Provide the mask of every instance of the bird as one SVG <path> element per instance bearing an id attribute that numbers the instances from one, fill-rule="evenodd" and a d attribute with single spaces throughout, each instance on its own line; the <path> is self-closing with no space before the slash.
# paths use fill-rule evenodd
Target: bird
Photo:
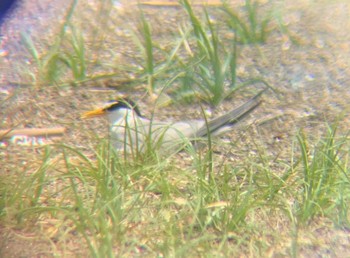
<path id="1" fill-rule="evenodd" d="M 178 152 L 184 149 L 187 144 L 194 144 L 200 140 L 213 136 L 218 136 L 228 131 L 261 104 L 261 97 L 263 90 L 243 104 L 214 119 L 207 121 L 207 119 L 195 120 L 173 121 L 159 121 L 153 118 L 149 119 L 143 116 L 135 102 L 128 98 L 124 97 L 120 97 L 115 100 L 110 100 L 103 106 L 94 110 L 83 113 L 81 118 L 85 119 L 102 116 L 107 116 L 110 124 L 110 134 L 112 146 L 118 151 L 123 151 L 129 153 L 141 153 L 146 152 L 151 149 L 156 150 L 166 155 L 172 152 Z"/>

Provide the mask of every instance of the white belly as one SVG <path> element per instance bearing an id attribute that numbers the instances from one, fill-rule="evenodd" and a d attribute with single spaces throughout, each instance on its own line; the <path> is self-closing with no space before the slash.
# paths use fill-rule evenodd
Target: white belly
<path id="1" fill-rule="evenodd" d="M 191 139 L 194 132 L 203 125 L 203 122 L 199 121 L 184 122 L 169 124 L 165 122 L 151 121 L 142 118 L 134 117 L 128 120 L 123 119 L 116 122 L 111 128 L 111 138 L 113 146 L 118 150 L 128 152 L 126 153 L 145 152 L 152 150 L 160 150 L 162 154 L 167 154 L 171 152 L 176 152 L 182 149 L 194 139 Z"/>

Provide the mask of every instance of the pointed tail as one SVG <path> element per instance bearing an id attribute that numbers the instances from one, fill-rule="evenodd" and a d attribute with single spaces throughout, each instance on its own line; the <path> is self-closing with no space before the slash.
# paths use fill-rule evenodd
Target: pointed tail
<path id="1" fill-rule="evenodd" d="M 232 126 L 240 121 L 259 106 L 261 102 L 260 98 L 262 94 L 265 90 L 262 90 L 262 91 L 242 105 L 230 111 L 226 114 L 214 119 L 210 121 L 195 132 L 195 137 L 205 137 L 208 133 L 208 132 L 212 133 L 221 128 L 228 125 Z"/>

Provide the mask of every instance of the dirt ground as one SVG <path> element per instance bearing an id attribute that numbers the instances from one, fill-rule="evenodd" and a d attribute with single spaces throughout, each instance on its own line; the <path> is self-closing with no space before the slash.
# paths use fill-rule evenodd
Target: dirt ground
<path id="1" fill-rule="evenodd" d="M 297 131 L 301 128 L 316 140 L 324 133 L 325 122 L 332 123 L 341 118 L 340 130 L 346 133 L 350 124 L 349 110 L 350 46 L 350 3 L 345 0 L 331 1 L 294 0 L 280 1 L 276 0 L 264 5 L 273 6 L 281 12 L 284 22 L 292 33 L 298 40 L 298 44 L 293 44 L 288 37 L 279 33 L 272 34 L 267 43 L 259 48 L 244 47 L 240 53 L 238 75 L 243 80 L 252 76 L 262 77 L 272 85 L 279 93 L 268 92 L 263 98 L 264 102 L 249 118 L 245 123 L 252 124 L 251 129 L 239 143 L 242 150 L 248 152 L 251 145 L 246 138 L 255 137 L 268 149 L 271 155 L 289 158 L 291 143 Z M 66 127 L 66 132 L 63 137 L 44 139 L 44 143 L 63 142 L 81 148 L 87 152 L 95 145 L 97 131 L 104 137 L 107 133 L 107 122 L 101 119 L 93 122 L 80 121 L 80 114 L 94 107 L 120 92 L 129 94 L 137 101 L 146 115 L 150 115 L 153 107 L 153 99 L 144 91 L 144 85 L 130 90 L 117 79 L 106 79 L 75 87 L 71 86 L 59 89 L 55 87 L 32 87 L 28 83 L 30 76 L 23 76 L 23 71 L 32 65 L 33 61 L 23 45 L 20 34 L 24 31 L 31 34 L 34 42 L 42 40 L 42 45 L 38 44 L 39 49 L 47 46 L 59 29 L 56 24 L 61 24 L 71 1 L 24 0 L 2 27 L 0 66 L 0 88 L 1 118 L 0 129 L 17 128 L 25 128 Z M 113 6 L 112 15 L 118 16 L 113 23 L 105 26 L 115 26 L 115 34 L 106 36 L 104 44 L 108 48 L 94 53 L 94 54 L 114 62 L 125 59 L 117 54 L 110 56 L 109 51 L 133 54 L 134 49 L 125 44 L 128 40 L 128 26 L 134 22 L 133 11 L 136 7 L 134 1 L 123 1 Z M 27 236 L 25 232 L 9 231 L 5 228 L 0 228 L 1 237 L 0 257 L 47 257 L 50 248 L 34 236 Z M 30 162 L 37 159 L 37 150 L 33 147 L 19 147 L 8 139 L 2 143 L 0 151 L 1 173 L 9 173 L 18 166 L 26 166 Z M 317 256 L 311 250 L 304 250 L 301 256 L 322 257 L 344 257 L 350 255 L 350 239 L 347 232 L 342 230 L 320 233 L 321 238 L 328 243 L 332 251 L 321 250 Z M 154 19 L 153 30 L 160 35 L 178 23 L 179 15 L 175 6 L 144 6 L 145 13 Z M 156 109 L 157 118 L 178 120 L 186 118 L 200 117 L 201 111 L 198 105 L 175 104 Z M 90 1 L 80 1 L 79 6 L 83 18 L 79 22 L 88 29 L 97 29 L 90 23 L 97 7 Z M 242 103 L 248 97 L 249 92 L 224 101 L 218 108 L 212 110 L 213 117 Z M 237 139 L 240 132 L 236 130 L 224 137 Z M 231 1 L 239 6 L 242 1 Z"/>

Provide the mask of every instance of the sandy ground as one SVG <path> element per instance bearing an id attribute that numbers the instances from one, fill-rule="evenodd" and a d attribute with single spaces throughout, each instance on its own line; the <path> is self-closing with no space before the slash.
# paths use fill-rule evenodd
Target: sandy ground
<path id="1" fill-rule="evenodd" d="M 238 75 L 242 81 L 251 76 L 264 77 L 280 94 L 270 92 L 264 96 L 264 104 L 245 122 L 252 125 L 250 135 L 258 138 L 272 155 L 288 157 L 295 132 L 302 128 L 316 139 L 324 133 L 325 121 L 332 123 L 342 116 L 340 129 L 346 131 L 349 126 L 349 93 L 350 31 L 350 3 L 346 1 L 271 1 L 292 33 L 298 40 L 298 45 L 293 45 L 289 38 L 279 33 L 275 33 L 269 38 L 268 43 L 258 48 L 244 47 L 240 53 Z M 67 87 L 60 89 L 53 87 L 29 87 L 30 76 L 24 76 L 23 71 L 29 71 L 34 62 L 23 45 L 20 34 L 24 32 L 31 35 L 39 50 L 44 51 L 60 28 L 56 24 L 61 24 L 71 1 L 23 0 L 12 16 L 2 27 L 2 47 L 0 61 L 0 100 L 1 106 L 0 115 L 2 119 L 0 129 L 12 128 L 49 127 L 64 126 L 67 130 L 63 141 L 88 151 L 96 143 L 95 132 L 106 135 L 106 121 L 82 122 L 79 118 L 81 113 L 97 105 L 113 95 L 126 92 L 139 102 L 142 109 L 147 116 L 151 113 L 152 99 L 146 94 L 142 85 L 131 91 L 117 80 L 104 80 L 87 84 L 82 87 Z M 125 43 L 129 40 L 127 27 L 135 22 L 132 14 L 135 7 L 131 1 L 115 5 L 111 11 L 113 15 L 119 15 L 114 22 L 108 22 L 107 26 L 115 27 L 115 34 L 106 36 L 103 44 L 108 47 L 93 53 L 111 62 L 125 59 L 116 53 L 120 52 L 133 54 L 133 49 Z M 35 159 L 36 151 L 31 148 L 23 149 L 7 140 L 0 151 L 2 160 L 6 160 L 5 171 L 10 171 L 19 164 L 25 166 L 31 158 Z M 167 31 L 167 27 L 177 23 L 180 18 L 173 7 L 145 7 L 145 13 L 154 19 L 153 30 L 159 35 Z M 187 106 L 176 104 L 155 110 L 159 119 L 178 119 L 198 117 L 201 113 L 197 105 Z M 87 34 L 96 29 L 93 19 L 97 7 L 93 1 L 81 1 L 79 5 L 82 19 L 77 21 L 85 29 Z M 245 100 L 248 94 L 224 101 L 222 105 L 212 111 L 213 116 L 232 108 Z M 334 231 L 327 234 L 332 245 L 336 245 L 335 239 L 341 238 L 343 242 L 338 247 L 341 253 L 345 252 L 344 245 L 349 247 L 349 240 L 343 232 Z M 14 250 L 23 243 L 12 237 L 8 242 L 7 250 Z M 250 144 L 242 140 L 241 147 L 249 151 Z M 236 137 L 240 134 L 236 131 L 226 137 Z M 63 142 L 62 137 L 53 141 Z M 35 240 L 29 245 L 36 245 Z M 7 155 L 12 152 L 17 155 Z"/>

